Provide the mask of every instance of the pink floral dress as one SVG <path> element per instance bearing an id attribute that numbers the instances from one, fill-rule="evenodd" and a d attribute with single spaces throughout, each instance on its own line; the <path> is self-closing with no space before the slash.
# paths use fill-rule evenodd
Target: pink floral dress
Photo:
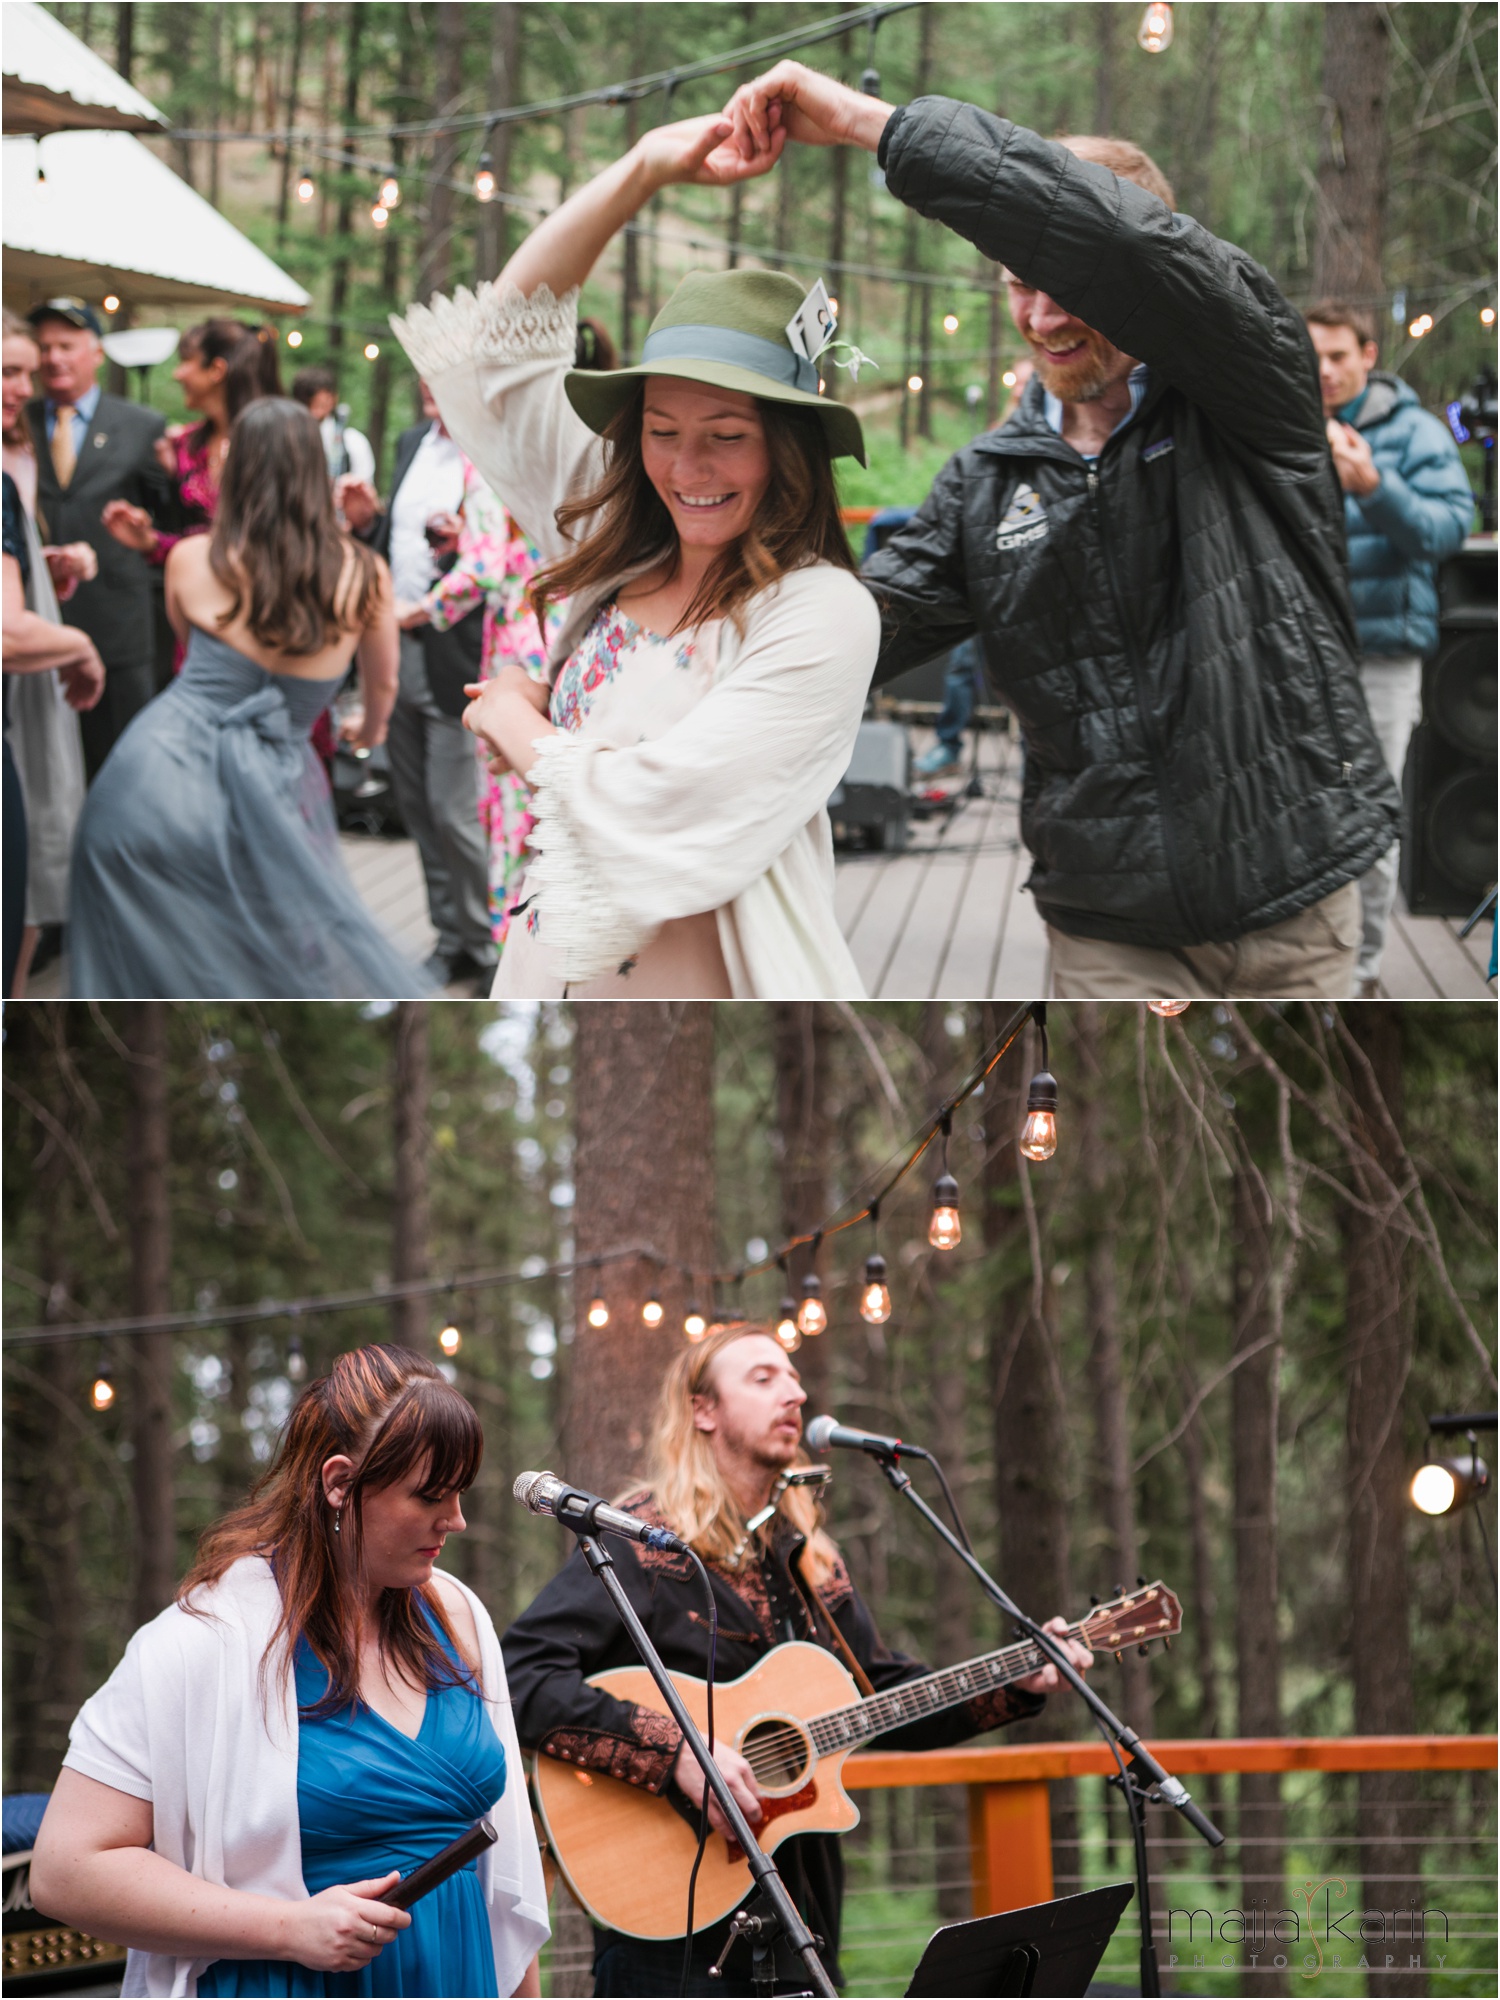
<path id="1" fill-rule="evenodd" d="M 534 679 L 544 678 L 547 646 L 525 593 L 541 562 L 535 550 L 466 458 L 457 562 L 422 599 L 434 630 L 444 631 L 484 602 L 481 678 L 488 681 L 509 664 L 518 664 Z M 476 738 L 482 785 L 479 811 L 489 842 L 488 904 L 492 932 L 498 946 L 505 947 L 513 889 L 523 870 L 527 838 L 533 825 L 529 787 L 516 776 L 493 777 L 487 770 L 487 751 Z M 548 606 L 548 639 L 554 634 L 566 606 Z"/>

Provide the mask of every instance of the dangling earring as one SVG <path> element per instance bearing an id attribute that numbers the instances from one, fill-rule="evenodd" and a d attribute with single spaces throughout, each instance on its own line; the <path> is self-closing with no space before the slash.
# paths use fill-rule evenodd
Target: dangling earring
<path id="1" fill-rule="evenodd" d="M 341 1532 L 341 1509 L 337 1507 L 333 1508 L 334 1516 L 333 1532 L 337 1535 Z"/>

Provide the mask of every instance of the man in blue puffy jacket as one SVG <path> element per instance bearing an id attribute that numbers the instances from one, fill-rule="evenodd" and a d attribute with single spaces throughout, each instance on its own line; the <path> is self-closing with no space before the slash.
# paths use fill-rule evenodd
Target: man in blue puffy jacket
<path id="1" fill-rule="evenodd" d="M 1437 565 L 1460 547 L 1473 519 L 1473 496 L 1453 438 L 1441 420 L 1424 410 L 1410 386 L 1376 367 L 1378 347 L 1373 316 L 1339 300 L 1326 300 L 1305 314 L 1318 357 L 1323 406 L 1334 464 L 1343 490 L 1351 587 L 1360 645 L 1359 672 L 1373 723 L 1390 770 L 1400 782 L 1410 734 L 1420 715 L 1422 660 L 1438 646 Z M 1361 877 L 1362 935 L 1356 990 L 1365 998 L 1375 993 L 1397 879 L 1399 848 L 1394 846 Z"/>

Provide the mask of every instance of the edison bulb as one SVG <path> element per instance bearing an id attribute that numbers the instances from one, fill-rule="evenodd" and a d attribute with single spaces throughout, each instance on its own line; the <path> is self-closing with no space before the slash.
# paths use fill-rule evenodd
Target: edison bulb
<path id="1" fill-rule="evenodd" d="M 952 335 L 958 331 L 960 323 L 957 314 L 949 313 L 944 316 L 942 323 L 945 333 Z"/>
<path id="2" fill-rule="evenodd" d="M 474 180 L 474 193 L 477 200 L 484 203 L 490 202 L 495 196 L 497 185 L 492 166 L 491 156 L 486 152 L 481 154 Z"/>
<path id="3" fill-rule="evenodd" d="M 602 1296 L 596 1294 L 592 1299 L 587 1310 L 587 1324 L 596 1329 L 601 1329 L 609 1323 L 609 1309 Z"/>
<path id="4" fill-rule="evenodd" d="M 796 1317 L 796 1326 L 803 1336 L 817 1336 L 825 1330 L 828 1322 L 827 1312 L 821 1298 L 821 1283 L 815 1273 L 808 1273 L 803 1282 L 803 1295 Z"/>
<path id="5" fill-rule="evenodd" d="M 1186 1000 L 1152 1000 L 1147 1003 L 1149 1011 L 1162 1018 L 1175 1018 L 1185 1013 L 1192 1002 Z"/>
<path id="6" fill-rule="evenodd" d="M 371 217 L 372 225 L 378 230 L 384 229 L 389 221 L 389 211 L 382 203 L 376 203 L 371 210 Z"/>
<path id="7" fill-rule="evenodd" d="M 382 183 L 378 197 L 380 205 L 391 211 L 399 204 L 401 196 L 398 181 L 392 176 L 387 176 Z"/>
<path id="8" fill-rule="evenodd" d="M 116 1396 L 113 1385 L 106 1372 L 101 1371 L 94 1380 L 91 1391 L 91 1404 L 94 1409 L 101 1412 L 110 1409 Z"/>
<path id="9" fill-rule="evenodd" d="M 642 1305 L 641 1316 L 643 1324 L 651 1330 L 660 1326 L 664 1317 L 664 1309 L 658 1296 L 653 1292 Z"/>
<path id="10" fill-rule="evenodd" d="M 298 199 L 304 204 L 309 203 L 315 198 L 316 190 L 315 184 L 309 172 L 304 171 L 299 179 L 296 190 Z"/>
<path id="11" fill-rule="evenodd" d="M 707 1319 L 697 1304 L 690 1304 L 684 1320 L 684 1331 L 688 1339 L 695 1342 L 702 1340 L 708 1329 Z"/>
<path id="12" fill-rule="evenodd" d="M 907 388 L 909 392 L 915 394 L 920 392 L 923 386 L 923 378 L 918 374 L 912 374 L 907 381 Z"/>
<path id="13" fill-rule="evenodd" d="M 802 1337 L 795 1316 L 784 1310 L 778 1320 L 775 1331 L 777 1340 L 786 1352 L 791 1353 L 797 1351 L 802 1343 Z M 786 1301 L 785 1306 L 790 1307 L 792 1301 Z"/>
<path id="14" fill-rule="evenodd" d="M 462 1345 L 462 1335 L 458 1327 L 450 1322 L 439 1333 L 438 1344 L 444 1355 L 450 1358 L 458 1353 Z"/>
<path id="15" fill-rule="evenodd" d="M 958 1205 L 958 1185 L 951 1175 L 944 1173 L 935 1181 L 933 1191 L 933 1207 L 929 1223 L 929 1244 L 936 1249 L 951 1250 L 961 1242 L 962 1228 Z"/>
<path id="16" fill-rule="evenodd" d="M 378 344 L 372 341 L 366 344 L 363 351 L 365 359 L 372 362 L 378 358 L 380 351 Z"/>
<path id="17" fill-rule="evenodd" d="M 121 302 L 118 296 L 111 294 L 104 298 L 102 302 L 104 311 L 111 314 L 117 313 L 120 309 Z"/>
<path id="18" fill-rule="evenodd" d="M 891 1296 L 886 1281 L 886 1266 L 884 1258 L 876 1254 L 867 1258 L 859 1308 L 861 1316 L 867 1323 L 882 1324 L 890 1318 L 892 1309 Z"/>
<path id="19" fill-rule="evenodd" d="M 300 1340 L 294 1337 L 288 1343 L 286 1372 L 289 1380 L 293 1382 L 300 1382 L 305 1379 L 308 1371 L 306 1358 Z"/>
<path id="20" fill-rule="evenodd" d="M 300 348 L 303 342 L 303 335 L 300 329 L 293 328 L 286 336 L 287 344 L 291 349 Z"/>
<path id="21" fill-rule="evenodd" d="M 1143 15 L 1137 36 L 1138 45 L 1149 54 L 1163 53 L 1174 39 L 1173 7 L 1165 0 L 1151 0 Z"/>
<path id="22" fill-rule="evenodd" d="M 1020 1142 L 1020 1150 L 1028 1159 L 1039 1161 L 1049 1159 L 1055 1154 L 1057 1141 L 1056 1114 L 1050 1110 L 1043 1109 L 1028 1112 Z"/>

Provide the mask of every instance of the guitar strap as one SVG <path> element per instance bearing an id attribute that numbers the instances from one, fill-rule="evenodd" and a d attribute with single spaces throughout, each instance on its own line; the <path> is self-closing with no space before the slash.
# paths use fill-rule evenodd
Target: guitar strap
<path id="1" fill-rule="evenodd" d="M 814 1584 L 802 1574 L 801 1562 L 806 1543 L 788 1561 L 788 1569 L 804 1600 L 814 1630 L 825 1629 L 834 1651 L 850 1673 L 862 1695 L 868 1698 L 876 1694 L 875 1688 L 842 1634 Z"/>

